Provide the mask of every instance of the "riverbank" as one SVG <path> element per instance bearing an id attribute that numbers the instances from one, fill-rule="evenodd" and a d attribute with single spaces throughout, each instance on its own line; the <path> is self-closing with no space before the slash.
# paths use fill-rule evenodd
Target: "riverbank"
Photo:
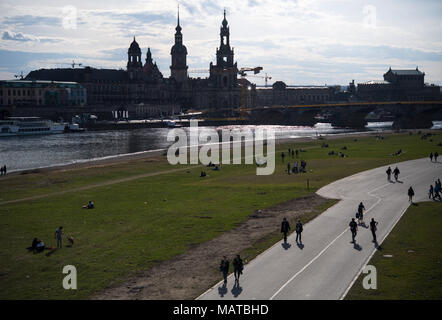
<path id="1" fill-rule="evenodd" d="M 248 260 L 278 240 L 279 219 L 285 214 L 292 219 L 301 218 L 305 222 L 320 213 L 330 204 L 314 198 L 314 192 L 323 185 L 354 173 L 394 162 L 425 157 L 431 152 L 442 151 L 437 145 L 442 138 L 438 131 L 431 142 L 414 133 L 382 134 L 383 140 L 371 135 L 354 135 L 313 140 L 278 142 L 275 174 L 268 176 L 256 176 L 256 165 L 223 165 L 220 172 L 198 166 L 170 166 L 162 153 L 103 163 L 91 163 L 43 170 L 34 173 L 9 175 L 0 178 L 0 202 L 16 200 L 0 206 L 0 224 L 3 230 L 0 238 L 5 248 L 0 253 L 0 286 L 7 289 L 0 293 L 2 299 L 80 299 L 105 297 L 120 298 L 193 299 L 220 279 L 218 269 L 219 257 L 226 253 L 230 256 L 241 252 Z M 75 239 L 74 247 L 47 251 L 50 255 L 28 253 L 26 249 L 34 237 L 39 237 L 49 246 L 55 246 L 54 231 L 61 224 L 66 233 Z M 78 271 L 78 289 L 67 291 L 61 287 L 63 265 L 75 265 Z M 307 160 L 307 174 L 289 175 L 284 171 L 288 163 L 301 159 Z M 287 153 L 287 148 L 303 149 L 298 158 L 281 160 L 281 152 Z M 97 205 L 92 211 L 80 208 L 91 199 Z M 158 277 L 157 281 L 146 286 L 140 284 L 149 277 Z M 332 151 L 345 153 L 345 157 L 328 154 Z M 230 232 L 237 232 L 242 238 L 228 236 Z M 20 200 L 31 196 L 42 196 L 33 200 Z M 202 170 L 207 172 L 206 178 L 199 178 Z M 400 148 L 403 152 L 397 156 L 391 155 Z M 194 268 L 200 259 L 205 262 Z"/>
<path id="2" fill-rule="evenodd" d="M 147 129 L 84 132 L 80 134 L 76 133 L 70 133 L 40 136 L 5 137 L 1 139 L 0 148 L 0 164 L 8 166 L 8 172 L 39 169 L 54 166 L 79 163 L 123 157 L 129 154 L 139 154 L 164 150 L 172 144 L 166 140 L 170 129 L 166 128 L 151 128 Z M 200 133 L 209 130 L 242 130 L 271 129 L 275 131 L 275 139 L 312 138 L 322 135 L 327 136 L 337 134 L 358 133 L 362 131 L 347 129 L 334 128 L 327 124 L 322 124 L 316 127 L 268 126 L 232 126 L 210 127 L 199 127 Z M 361 132 L 375 132 L 388 131 L 388 123 L 374 123 Z M 190 128 L 182 128 L 186 133 Z"/>
<path id="3" fill-rule="evenodd" d="M 91 159 L 77 160 L 71 163 L 61 163 L 48 166 L 39 167 L 17 170 L 9 170 L 9 174 L 23 174 L 45 172 L 56 170 L 67 170 L 94 167 L 98 165 L 108 165 L 122 163 L 130 161 L 137 161 L 150 158 L 154 158 L 162 156 L 167 150 L 167 148 L 163 148 L 159 149 L 143 151 L 100 157 Z M 346 136 L 352 136 L 356 138 L 366 136 L 383 134 L 398 133 L 398 131 L 390 130 L 384 130 L 381 132 L 377 131 L 355 132 L 347 132 L 343 133 L 327 134 L 305 137 L 283 138 L 275 140 L 275 144 L 292 144 L 303 143 L 314 140 L 322 139 L 326 139 L 330 140 L 339 139 Z M 416 134 L 418 132 L 437 132 L 437 130 L 408 130 L 402 132 L 411 132 Z"/>

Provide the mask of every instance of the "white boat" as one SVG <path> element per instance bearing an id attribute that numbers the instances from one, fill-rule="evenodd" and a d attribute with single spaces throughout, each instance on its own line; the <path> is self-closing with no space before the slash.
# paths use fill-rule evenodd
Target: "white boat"
<path id="1" fill-rule="evenodd" d="M 28 135 L 53 134 L 65 132 L 65 124 L 59 123 L 55 123 L 49 120 L 42 119 L 38 117 L 11 117 L 4 120 L 0 120 L 0 137 L 5 136 Z"/>

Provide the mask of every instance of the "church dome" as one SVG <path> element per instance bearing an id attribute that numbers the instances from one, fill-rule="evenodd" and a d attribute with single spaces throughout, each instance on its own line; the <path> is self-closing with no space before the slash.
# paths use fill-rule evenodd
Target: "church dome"
<path id="1" fill-rule="evenodd" d="M 138 43 L 136 41 L 134 36 L 134 39 L 129 48 L 128 52 L 131 53 L 141 53 L 141 50 Z"/>

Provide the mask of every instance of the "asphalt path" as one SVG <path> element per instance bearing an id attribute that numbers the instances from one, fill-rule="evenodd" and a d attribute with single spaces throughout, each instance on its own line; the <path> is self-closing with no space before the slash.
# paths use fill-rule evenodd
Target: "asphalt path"
<path id="1" fill-rule="evenodd" d="M 391 164 L 392 171 L 397 165 L 400 171 L 399 180 L 388 182 L 386 172 L 387 166 L 365 171 L 332 183 L 320 189 L 317 193 L 325 198 L 342 199 L 338 203 L 305 225 L 302 234 L 302 245 L 295 242 L 295 232 L 288 239 L 288 245 L 279 242 L 245 265 L 239 284 L 235 284 L 233 274 L 229 274 L 227 286 L 220 282 L 197 298 L 200 299 L 250 299 L 280 299 L 284 300 L 307 299 L 335 300 L 344 298 L 347 292 L 363 268 L 410 205 L 407 193 L 409 186 L 413 187 L 415 194 L 413 202 L 428 201 L 429 186 L 438 178 L 442 178 L 442 162 L 433 163 L 427 158 Z M 351 243 L 351 234 L 348 224 L 355 215 L 358 205 L 362 201 L 365 207 L 364 220 L 367 227 L 359 226 L 355 244 Z M 378 244 L 372 242 L 372 235 L 368 226 L 372 217 L 379 222 L 377 229 Z M 231 262 L 231 272 L 233 267 Z"/>

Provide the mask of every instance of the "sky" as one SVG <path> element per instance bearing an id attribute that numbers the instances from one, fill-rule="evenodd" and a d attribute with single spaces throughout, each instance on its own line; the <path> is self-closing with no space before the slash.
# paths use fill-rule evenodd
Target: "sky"
<path id="1" fill-rule="evenodd" d="M 26 75 L 29 71 L 41 68 L 69 67 L 72 60 L 87 67 L 125 69 L 127 61 L 127 50 L 134 36 L 141 47 L 144 61 L 147 47 L 151 48 L 153 59 L 165 77 L 170 75 L 170 50 L 174 40 L 178 3 L 184 44 L 188 52 L 187 61 L 191 77 L 206 77 L 200 70 L 207 70 L 211 61 L 215 63 L 216 48 L 219 44 L 219 33 L 225 7 L 230 29 L 230 43 L 233 47 L 238 67 L 263 67 L 262 73 L 247 79 L 259 85 L 263 85 L 265 73 L 271 78 L 268 82 L 283 81 L 290 85 L 347 85 L 353 78 L 356 83 L 381 79 L 388 69 L 413 69 L 417 67 L 426 73 L 425 82 L 442 85 L 442 0 L 391 0 L 387 1 L 347 0 L 158 0 L 79 0 L 73 1 L 51 0 L 1 0 L 0 7 L 0 79 L 11 79 L 22 72 Z"/>

